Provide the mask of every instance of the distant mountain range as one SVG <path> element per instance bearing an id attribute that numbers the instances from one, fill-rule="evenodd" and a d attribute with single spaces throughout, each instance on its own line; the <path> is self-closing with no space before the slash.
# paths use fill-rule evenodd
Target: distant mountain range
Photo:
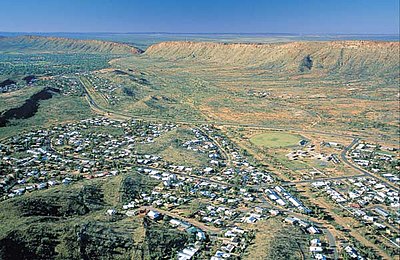
<path id="1" fill-rule="evenodd" d="M 400 49 L 400 44 L 397 40 L 393 42 L 383 41 L 306 41 L 282 43 L 227 43 L 184 41 L 166 41 L 149 46 L 144 54 L 149 57 L 166 59 L 174 61 L 211 62 L 218 64 L 261 68 L 274 73 L 313 73 L 317 75 L 325 75 L 334 74 L 368 76 L 388 76 L 392 78 L 398 78 L 400 66 L 398 56 Z M 0 37 L 0 52 L 35 52 L 44 53 L 48 52 L 65 53 L 97 53 L 120 54 L 142 54 L 142 50 L 129 44 L 97 40 L 86 40 L 55 37 L 34 36 Z"/>
<path id="2" fill-rule="evenodd" d="M 19 36 L 15 37 L 0 37 L 0 52 L 59 52 L 66 53 L 64 52 L 85 53 L 99 53 L 122 54 L 138 54 L 142 53 L 142 50 L 127 44 L 104 41 L 96 40 L 85 40 L 53 37 L 31 36 Z"/>
<path id="3" fill-rule="evenodd" d="M 137 33 L 117 33 L 107 32 L 85 33 L 61 32 L 44 33 L 12 32 L 0 32 L 0 36 L 14 37 L 28 35 L 48 37 L 69 38 L 74 39 L 107 41 L 123 43 L 137 47 L 143 50 L 154 44 L 167 41 L 186 41 L 205 42 L 238 43 L 266 43 L 287 42 L 310 41 L 332 41 L 355 40 L 382 41 L 399 41 L 399 35 L 375 34 L 304 34 L 282 33 L 171 33 L 159 32 Z"/>
<path id="4" fill-rule="evenodd" d="M 399 56 L 400 46 L 399 42 L 368 41 L 327 41 L 323 42 L 298 42 L 263 44 L 237 44 L 186 42 L 165 42 L 153 45 L 146 50 L 145 55 L 152 57 L 178 61 L 186 60 L 193 62 L 199 61 L 204 62 L 210 62 L 218 64 L 262 68 L 275 73 L 284 72 L 282 73 L 295 72 L 316 73 L 324 75 L 329 74 L 351 74 L 367 76 L 373 76 L 378 75 L 385 76 L 398 77 L 399 73 Z"/>

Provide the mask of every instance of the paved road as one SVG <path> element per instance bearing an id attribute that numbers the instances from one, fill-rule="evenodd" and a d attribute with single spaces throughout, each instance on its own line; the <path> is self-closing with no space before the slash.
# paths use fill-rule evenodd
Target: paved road
<path id="1" fill-rule="evenodd" d="M 316 134 L 328 135 L 345 138 L 353 138 L 352 143 L 343 150 L 341 154 L 341 158 L 344 163 L 362 174 L 357 175 L 337 177 L 309 180 L 294 182 L 292 183 L 307 183 L 325 180 L 337 180 L 364 176 L 368 176 L 372 178 L 376 178 L 380 180 L 390 187 L 398 191 L 400 190 L 390 183 L 377 177 L 373 174 L 353 164 L 348 160 L 346 155 L 351 149 L 360 140 L 358 136 L 354 135 L 342 134 L 325 132 L 321 131 L 300 129 L 296 128 L 281 128 L 267 127 L 263 125 L 253 124 L 244 124 L 202 120 L 189 120 L 185 121 L 177 121 L 174 123 L 185 125 L 211 124 L 221 126 L 225 126 L 244 127 L 261 129 L 265 130 L 282 131 L 293 131 Z M 171 122 L 171 118 L 142 117 L 129 115 L 116 111 L 114 111 L 100 107 L 90 95 L 86 88 L 87 86 L 81 81 L 86 91 L 91 107 L 107 115 L 115 115 L 127 119 L 132 119 L 154 121 L 164 121 Z M 329 230 L 325 228 L 319 223 L 327 237 L 330 246 L 333 250 L 335 259 L 338 259 L 338 255 L 335 238 Z M 310 218 L 302 214 L 296 213 L 286 209 L 285 212 L 305 219 Z M 269 203 L 264 199 L 262 199 L 262 203 L 271 207 L 276 208 L 282 211 L 283 210 Z M 194 177 L 211 182 L 216 182 L 207 178 L 203 178 L 196 176 L 192 176 Z M 282 185 L 290 185 L 290 183 L 285 183 Z M 231 185 L 224 183 L 224 185 L 232 186 Z"/>
<path id="2" fill-rule="evenodd" d="M 323 228 L 324 234 L 326 234 L 327 240 L 328 238 L 329 247 L 333 250 L 334 256 L 334 260 L 337 260 L 339 257 L 336 246 L 336 242 L 335 238 L 331 232 L 326 228 Z"/>
<path id="3" fill-rule="evenodd" d="M 227 161 L 226 162 L 226 167 L 220 170 L 223 171 L 230 166 L 231 166 L 231 162 L 232 160 L 230 155 L 224 148 L 221 144 L 205 131 L 203 129 L 199 128 L 196 129 L 200 131 L 200 132 L 208 138 L 217 146 L 219 150 L 223 155 Z"/>

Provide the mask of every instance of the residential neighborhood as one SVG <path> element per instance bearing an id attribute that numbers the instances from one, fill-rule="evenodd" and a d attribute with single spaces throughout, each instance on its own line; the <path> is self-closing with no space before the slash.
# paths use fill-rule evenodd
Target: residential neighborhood
<path id="1" fill-rule="evenodd" d="M 45 189 L 51 189 L 61 185 L 69 185 L 83 181 L 112 178 L 121 174 L 135 173 L 153 179 L 159 183 L 150 192 L 138 194 L 123 201 L 119 207 L 109 209 L 104 213 L 110 217 L 121 216 L 130 218 L 143 214 L 151 221 L 161 223 L 166 222 L 170 227 L 181 229 L 193 235 L 195 239 L 177 254 L 179 259 L 192 259 L 195 255 L 200 254 L 206 244 L 214 252 L 211 259 L 221 259 L 234 258 L 245 252 L 255 235 L 251 225 L 274 218 L 290 225 L 299 224 L 305 234 L 324 240 L 324 232 L 309 221 L 302 221 L 296 218 L 290 222 L 290 217 L 284 218 L 293 211 L 306 217 L 313 212 L 304 202 L 289 190 L 279 184 L 279 179 L 274 173 L 254 165 L 243 155 L 238 147 L 212 126 L 204 124 L 187 130 L 192 133 L 192 138 L 180 144 L 181 149 L 205 155 L 208 162 L 200 167 L 195 165 L 178 165 L 164 159 L 158 154 L 142 153 L 138 147 L 155 145 L 164 135 L 181 127 L 171 123 L 148 123 L 134 120 L 126 121 L 112 120 L 103 116 L 29 132 L 3 140 L 0 145 L 1 163 L 1 195 L 4 200 Z M 332 254 L 332 249 L 329 245 L 324 250 L 316 243 L 317 249 L 311 251 L 315 259 Z M 193 210 L 187 211 L 194 206 Z"/>
<path id="2" fill-rule="evenodd" d="M 354 163 L 363 168 L 386 179 L 390 182 L 398 186 L 400 185 L 400 152 L 398 148 L 394 147 L 390 147 L 367 143 L 359 143 L 351 152 L 351 158 Z"/>

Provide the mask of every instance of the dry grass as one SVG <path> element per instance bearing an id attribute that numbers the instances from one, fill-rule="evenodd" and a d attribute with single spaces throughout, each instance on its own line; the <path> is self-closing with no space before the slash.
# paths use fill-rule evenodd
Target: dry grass
<path id="1" fill-rule="evenodd" d="M 142 88 L 144 96 L 150 96 L 154 94 L 172 96 L 176 101 L 175 106 L 165 106 L 166 111 L 177 114 L 186 111 L 178 108 L 189 106 L 191 110 L 212 121 L 242 124 L 255 124 L 273 127 L 304 129 L 351 134 L 355 133 L 373 139 L 379 134 L 383 134 L 388 142 L 395 142 L 396 136 L 398 115 L 393 112 L 398 110 L 395 82 L 379 75 L 371 64 L 380 62 L 380 57 L 371 57 L 369 70 L 365 73 L 376 73 L 370 77 L 357 74 L 361 72 L 354 67 L 347 67 L 348 71 L 343 68 L 336 74 L 329 75 L 317 70 L 307 74 L 301 74 L 291 69 L 297 61 L 283 60 L 281 71 L 278 62 L 275 67 L 247 66 L 240 58 L 236 64 L 196 58 L 188 58 L 176 59 L 181 53 L 168 52 L 174 48 L 168 45 L 171 49 L 163 50 L 159 49 L 151 51 L 143 56 L 123 59 L 113 62 L 113 66 L 120 68 L 132 68 L 136 72 L 143 72 L 152 84 L 148 89 Z M 124 103 L 120 106 L 130 111 L 130 105 L 135 114 L 141 109 L 148 110 L 142 99 L 131 103 Z M 361 62 L 362 52 L 369 57 L 377 50 L 374 46 L 359 45 L 364 50 L 358 50 L 354 62 Z M 392 58 L 384 64 L 393 70 L 398 62 Z M 193 119 L 193 116 L 180 114 L 179 118 Z M 394 47 L 389 44 L 385 46 L 389 54 Z M 267 93 L 267 97 L 259 97 L 257 93 Z M 331 51 L 342 45 L 332 44 Z M 223 53 L 209 52 L 222 58 Z M 321 53 L 330 49 L 323 47 Z M 342 76 L 347 71 L 350 76 Z M 199 57 L 201 51 L 194 56 Z M 204 55 L 208 51 L 204 48 Z M 329 58 L 336 59 L 336 55 Z"/>

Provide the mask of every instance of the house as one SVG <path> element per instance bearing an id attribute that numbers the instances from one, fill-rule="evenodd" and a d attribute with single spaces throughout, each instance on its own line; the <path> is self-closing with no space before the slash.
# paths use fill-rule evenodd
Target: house
<path id="1" fill-rule="evenodd" d="M 206 235 L 203 231 L 199 230 L 198 231 L 196 234 L 196 239 L 200 241 L 205 241 L 206 239 Z"/>
<path id="2" fill-rule="evenodd" d="M 296 207 L 299 207 L 301 204 L 298 200 L 292 197 L 289 197 L 289 201 Z"/>
<path id="3" fill-rule="evenodd" d="M 317 260 L 326 260 L 327 259 L 325 255 L 318 253 L 316 254 L 314 254 L 314 258 Z"/>
<path id="4" fill-rule="evenodd" d="M 67 177 L 63 179 L 62 182 L 64 185 L 67 185 L 71 183 L 72 181 L 72 179 L 68 177 Z"/>
<path id="5" fill-rule="evenodd" d="M 198 250 L 197 248 L 191 247 L 186 247 L 188 248 L 184 248 L 182 251 L 178 252 L 178 259 L 181 260 L 187 260 L 192 259 L 192 258 L 196 253 Z"/>
<path id="6" fill-rule="evenodd" d="M 320 246 L 310 246 L 309 250 L 313 253 L 318 252 L 318 253 L 323 252 L 323 248 Z"/>
<path id="7" fill-rule="evenodd" d="M 170 225 L 176 227 L 180 225 L 181 223 L 182 222 L 176 219 L 171 219 L 169 222 Z"/>
<path id="8" fill-rule="evenodd" d="M 206 174 L 210 174 L 214 172 L 214 169 L 210 167 L 206 167 L 204 170 L 205 175 Z"/>
<path id="9" fill-rule="evenodd" d="M 125 215 L 126 213 L 126 216 L 131 217 L 136 215 L 139 213 L 135 210 L 130 210 L 126 211 Z"/>
<path id="10" fill-rule="evenodd" d="M 234 227 L 232 230 L 232 232 L 236 233 L 241 234 L 241 235 L 245 233 L 246 231 L 238 227 Z"/>
<path id="11" fill-rule="evenodd" d="M 386 211 L 379 207 L 375 207 L 373 210 L 378 214 L 383 217 L 386 218 L 390 215 L 386 212 Z"/>
<path id="12" fill-rule="evenodd" d="M 314 246 L 321 246 L 321 241 L 319 239 L 315 238 L 316 239 L 312 239 L 310 242 L 311 245 Z"/>
<path id="13" fill-rule="evenodd" d="M 215 259 L 213 260 L 220 259 L 225 258 L 225 259 L 230 257 L 231 255 L 229 253 L 225 253 L 221 251 L 217 251 L 213 257 L 210 259 Z"/>
<path id="14" fill-rule="evenodd" d="M 51 181 L 48 181 L 48 185 L 50 186 L 54 186 L 58 184 L 58 182 L 53 180 L 49 180 Z"/>
<path id="15" fill-rule="evenodd" d="M 363 220 L 367 221 L 368 222 L 374 222 L 374 217 L 366 215 L 364 217 L 363 215 Z"/>
<path id="16" fill-rule="evenodd" d="M 226 237 L 235 237 L 238 235 L 236 233 L 230 230 L 226 231 L 227 232 L 223 235 Z"/>
<path id="17" fill-rule="evenodd" d="M 245 217 L 245 222 L 251 224 L 249 223 L 254 223 L 259 219 L 252 215 L 250 216 L 246 218 Z"/>
<path id="18" fill-rule="evenodd" d="M 293 225 L 298 223 L 299 219 L 294 217 L 286 217 L 284 221 L 287 223 L 291 224 Z"/>
<path id="19" fill-rule="evenodd" d="M 234 251 L 235 247 L 235 246 L 231 244 L 227 244 L 229 245 L 223 246 L 222 245 L 221 249 L 226 252 L 231 253 Z"/>
<path id="20" fill-rule="evenodd" d="M 280 214 L 280 212 L 281 211 L 272 209 L 268 212 L 273 216 L 276 216 Z"/>
<path id="21" fill-rule="evenodd" d="M 386 226 L 382 224 L 375 222 L 374 221 L 374 225 L 378 228 L 376 229 L 381 229 L 382 230 L 386 229 Z"/>
<path id="22" fill-rule="evenodd" d="M 109 209 L 108 211 L 107 209 L 107 213 L 106 211 L 107 215 L 108 215 L 112 216 L 118 213 L 117 212 L 115 209 Z"/>
<path id="23" fill-rule="evenodd" d="M 158 220 L 162 218 L 161 212 L 160 214 L 159 212 L 152 210 L 151 210 L 147 213 L 147 217 L 148 217 L 153 220 Z"/>
<path id="24" fill-rule="evenodd" d="M 188 229 L 190 233 L 190 228 L 192 227 L 190 223 L 182 221 L 181 222 L 179 225 L 179 227 L 180 229 L 188 231 Z M 194 231 L 196 231 L 195 229 Z"/>
<path id="25" fill-rule="evenodd" d="M 317 228 L 313 226 L 312 226 L 308 228 L 307 227 L 307 231 L 311 234 L 318 234 L 322 232 Z"/>
<path id="26" fill-rule="evenodd" d="M 213 256 L 209 259 L 212 260 L 222 260 L 222 258 L 223 257 Z"/>
<path id="27" fill-rule="evenodd" d="M 47 188 L 47 185 L 49 184 L 45 183 L 41 183 L 37 185 L 37 189 L 39 189 L 39 190 Z"/>
<path id="28" fill-rule="evenodd" d="M 308 141 L 303 139 L 299 141 L 299 145 L 301 146 L 305 146 L 303 145 L 307 144 Z"/>
<path id="29" fill-rule="evenodd" d="M 347 246 L 346 245 L 345 250 L 349 255 L 352 258 L 357 258 L 359 260 L 363 260 L 364 258 L 358 255 L 357 251 L 352 247 L 351 246 Z"/>
<path id="30" fill-rule="evenodd" d="M 131 202 L 125 205 L 123 205 L 123 209 L 126 210 L 132 208 L 136 207 L 135 206 L 134 202 Z"/>
<path id="31" fill-rule="evenodd" d="M 311 185 L 316 188 L 318 188 L 328 185 L 328 182 L 322 181 L 315 181 L 317 182 L 313 182 Z"/>
<path id="32" fill-rule="evenodd" d="M 25 188 L 20 188 L 12 191 L 16 194 L 14 195 L 21 195 L 25 192 Z"/>
<path id="33" fill-rule="evenodd" d="M 277 199 L 276 202 L 278 204 L 281 206 L 285 206 L 287 204 L 281 199 Z"/>
<path id="34" fill-rule="evenodd" d="M 303 220 L 299 220 L 298 222 L 299 226 L 305 228 L 307 228 L 311 225 L 309 223 Z"/>

